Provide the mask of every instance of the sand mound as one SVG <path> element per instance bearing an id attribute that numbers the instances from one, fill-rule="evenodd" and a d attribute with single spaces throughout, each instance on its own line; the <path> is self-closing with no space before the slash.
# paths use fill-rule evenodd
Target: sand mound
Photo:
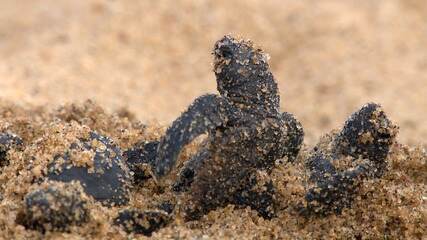
<path id="1" fill-rule="evenodd" d="M 273 172 L 273 181 L 279 192 L 280 206 L 278 217 L 268 221 L 258 216 L 256 212 L 247 207 L 243 209 L 232 205 L 211 212 L 200 220 L 187 222 L 183 221 L 180 212 L 181 207 L 179 198 L 175 198 L 168 188 L 156 185 L 152 179 L 131 190 L 129 207 L 135 207 L 141 209 L 152 209 L 164 201 L 171 199 L 177 203 L 175 219 L 166 227 L 153 234 L 154 239 L 207 237 L 215 239 L 232 238 L 297 238 L 306 239 L 327 237 L 338 238 L 372 239 L 385 238 L 404 238 L 421 239 L 426 233 L 427 207 L 427 157 L 425 149 L 395 144 L 388 158 L 390 168 L 382 178 L 364 182 L 352 207 L 345 209 L 341 215 L 332 215 L 325 217 L 303 217 L 295 210 L 299 203 L 303 201 L 307 186 L 307 172 L 302 161 L 307 157 L 308 149 L 304 148 L 295 163 L 279 164 Z M 13 132 L 23 139 L 22 149 L 12 149 L 7 153 L 8 165 L 1 168 L 0 181 L 2 200 L 0 204 L 0 236 L 7 239 L 30 238 L 34 239 L 77 238 L 109 238 L 124 239 L 129 236 L 119 227 L 112 224 L 121 207 L 107 207 L 91 199 L 87 201 L 90 214 L 88 222 L 82 226 L 73 226 L 66 232 L 46 232 L 44 235 L 38 231 L 28 229 L 15 222 L 24 205 L 24 196 L 38 186 L 38 179 L 46 173 L 46 166 L 54 155 L 63 153 L 76 139 L 83 138 L 92 130 L 111 138 L 124 150 L 140 141 L 157 139 L 164 129 L 158 126 L 148 126 L 136 121 L 133 117 L 123 113 L 109 114 L 93 102 L 89 102 L 79 105 L 68 105 L 53 111 L 48 111 L 42 108 L 26 109 L 2 102 L 0 108 L 0 132 Z M 191 144 L 181 156 L 181 160 L 186 160 L 197 148 L 197 144 Z"/>

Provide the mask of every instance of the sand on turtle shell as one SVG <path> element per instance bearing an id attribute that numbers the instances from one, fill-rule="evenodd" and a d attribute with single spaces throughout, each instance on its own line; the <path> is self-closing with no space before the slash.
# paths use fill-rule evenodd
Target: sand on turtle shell
<path id="1" fill-rule="evenodd" d="M 297 213 L 296 207 L 304 201 L 304 196 L 308 186 L 306 170 L 303 163 L 309 149 L 305 146 L 294 164 L 279 162 L 272 174 L 273 181 L 278 190 L 279 206 L 278 217 L 271 220 L 266 220 L 258 216 L 256 212 L 248 208 L 241 208 L 231 205 L 211 212 L 198 221 L 186 222 L 182 220 L 180 197 L 174 197 L 169 188 L 149 180 L 143 185 L 134 187 L 131 192 L 131 200 L 129 206 L 141 209 L 152 209 L 163 201 L 171 199 L 177 203 L 176 217 L 171 224 L 153 234 L 152 239 L 181 239 L 198 238 L 221 239 L 233 238 L 264 239 L 316 239 L 320 238 L 355 239 L 421 239 L 427 235 L 427 153 L 422 147 L 411 147 L 397 143 L 393 147 L 388 158 L 389 170 L 381 179 L 364 181 L 352 207 L 344 210 L 341 215 L 306 218 Z M 0 181 L 2 200 L 0 204 L 0 237 L 8 239 L 126 239 L 130 237 L 147 238 L 143 235 L 131 236 L 111 223 L 120 209 L 119 207 L 108 208 L 92 200 L 89 201 L 90 219 L 88 223 L 80 227 L 74 226 L 68 233 L 48 232 L 44 234 L 32 230 L 28 230 L 16 223 L 15 219 L 23 207 L 23 196 L 38 186 L 37 180 L 44 174 L 47 164 L 54 155 L 62 153 L 78 138 L 83 138 L 92 130 L 110 137 L 123 149 L 127 149 L 138 141 L 158 139 L 165 129 L 158 125 L 144 125 L 131 116 L 107 113 L 102 108 L 91 101 L 79 105 L 73 104 L 64 106 L 54 110 L 39 108 L 24 109 L 9 103 L 0 102 L 0 130 L 13 132 L 24 138 L 24 151 L 9 151 L 8 156 L 11 164 L 1 169 Z M 197 143 L 193 143 L 179 156 L 183 162 L 197 150 Z M 171 181 L 177 173 L 172 173 L 169 177 Z"/>

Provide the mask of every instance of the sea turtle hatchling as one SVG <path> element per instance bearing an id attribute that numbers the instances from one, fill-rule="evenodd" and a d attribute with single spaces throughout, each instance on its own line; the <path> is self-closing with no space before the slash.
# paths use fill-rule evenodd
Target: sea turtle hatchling
<path id="1" fill-rule="evenodd" d="M 207 94 L 199 97 L 173 122 L 159 142 L 152 160 L 142 159 L 143 162 L 150 162 L 155 176 L 161 178 L 170 172 L 175 165 L 179 154 L 183 147 L 201 134 L 208 134 L 199 151 L 185 163 L 173 188 L 177 192 L 185 192 L 190 196 L 186 214 L 187 219 L 196 219 L 209 211 L 230 203 L 240 205 L 249 206 L 258 211 L 261 216 L 268 218 L 274 217 L 274 187 L 269 180 L 261 182 L 256 179 L 260 171 L 269 174 L 274 166 L 276 160 L 286 157 L 289 161 L 293 161 L 298 153 L 303 140 L 303 131 L 301 125 L 292 114 L 280 112 L 280 99 L 277 84 L 269 68 L 267 55 L 260 49 L 256 48 L 251 41 L 240 40 L 227 35 L 216 42 L 213 52 L 214 58 L 214 70 L 216 77 L 219 94 Z M 153 143 L 146 146 L 152 147 Z M 154 154 L 143 154 L 149 156 Z"/>

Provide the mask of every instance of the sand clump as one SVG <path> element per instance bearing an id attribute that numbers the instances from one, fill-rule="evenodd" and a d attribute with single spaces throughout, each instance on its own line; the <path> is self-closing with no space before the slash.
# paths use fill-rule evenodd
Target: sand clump
<path id="1" fill-rule="evenodd" d="M 422 147 L 410 147 L 397 143 L 392 146 L 388 158 L 389 166 L 383 177 L 364 181 L 351 207 L 345 209 L 338 215 L 304 217 L 298 214 L 297 207 L 302 201 L 309 185 L 304 160 L 308 157 L 309 149 L 306 145 L 293 164 L 278 160 L 272 174 L 273 183 L 277 188 L 279 203 L 278 216 L 270 220 L 263 219 L 253 210 L 230 205 L 210 212 L 199 220 L 186 222 L 183 218 L 180 198 L 173 195 L 168 188 L 157 184 L 151 179 L 131 189 L 129 207 L 144 210 L 154 209 L 166 201 L 171 201 L 176 205 L 172 222 L 152 235 L 153 239 L 184 238 L 210 238 L 214 239 L 235 238 L 297 238 L 301 239 L 324 238 L 349 238 L 360 239 L 397 238 L 421 239 L 426 235 L 427 207 L 427 153 Z M 111 138 L 124 150 L 141 141 L 158 139 L 164 128 L 157 126 L 147 126 L 128 116 L 107 113 L 99 106 L 90 101 L 80 105 L 69 105 L 53 110 L 38 108 L 24 109 L 2 101 L 0 111 L 1 120 L 0 128 L 4 132 L 13 132 L 23 139 L 23 149 L 12 149 L 6 154 L 10 164 L 1 168 L 0 181 L 0 193 L 2 197 L 0 204 L 0 236 L 7 239 L 28 238 L 39 239 L 43 238 L 52 239 L 66 238 L 71 239 L 87 238 L 98 239 L 106 238 L 125 239 L 130 235 L 114 224 L 114 219 L 123 208 L 115 206 L 107 207 L 89 197 L 86 199 L 89 216 L 86 223 L 81 226 L 72 225 L 64 232 L 48 231 L 44 234 L 24 227 L 16 222 L 23 208 L 25 196 L 39 185 L 40 176 L 46 174 L 46 167 L 54 155 L 63 153 L 75 140 L 87 137 L 90 131 L 95 131 Z M 197 151 L 197 144 L 192 144 L 181 154 L 180 161 L 184 161 L 193 153 Z M 146 238 L 142 235 L 135 235 L 139 238 Z"/>

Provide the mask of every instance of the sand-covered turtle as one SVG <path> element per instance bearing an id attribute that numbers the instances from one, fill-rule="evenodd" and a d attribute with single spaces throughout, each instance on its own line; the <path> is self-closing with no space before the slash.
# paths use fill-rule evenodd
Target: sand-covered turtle
<path id="1" fill-rule="evenodd" d="M 301 125 L 292 114 L 280 112 L 280 99 L 277 84 L 269 68 L 267 55 L 260 49 L 255 47 L 252 42 L 235 38 L 227 35 L 215 43 L 213 52 L 214 58 L 214 71 L 216 75 L 218 94 L 208 94 L 198 97 L 172 124 L 161 139 L 151 163 L 155 176 L 160 179 L 167 174 L 174 168 L 179 154 L 183 147 L 202 134 L 208 134 L 199 151 L 186 162 L 173 188 L 177 192 L 185 192 L 189 197 L 186 213 L 187 219 L 196 219 L 211 210 L 232 203 L 237 205 L 250 206 L 263 216 L 269 218 L 274 215 L 274 188 L 270 181 L 260 181 L 258 177 L 260 172 L 265 172 L 267 176 L 275 165 L 275 160 L 286 157 L 289 161 L 293 161 L 298 153 L 303 139 L 303 131 Z M 140 162 L 150 162 L 145 159 Z"/>
<path id="2" fill-rule="evenodd" d="M 9 150 L 14 149 L 21 150 L 23 147 L 23 141 L 18 135 L 11 133 L 7 132 L 3 132 L 1 133 L 0 134 L 0 168 L 8 165 L 9 161 L 7 157 L 7 154 Z"/>
<path id="3" fill-rule="evenodd" d="M 123 160 L 120 148 L 109 138 L 101 135 L 95 132 L 90 132 L 88 139 L 82 139 L 71 145 L 70 149 L 61 155 L 57 155 L 48 167 L 48 171 L 47 178 L 51 180 L 65 182 L 78 181 L 82 186 L 87 194 L 107 206 L 114 205 L 124 205 L 128 203 L 129 199 L 129 192 L 131 185 L 131 178 L 128 167 Z M 76 152 L 86 151 L 92 155 L 85 163 L 82 159 L 77 159 L 80 163 L 73 162 L 70 156 L 70 151 L 78 151 Z"/>
<path id="4" fill-rule="evenodd" d="M 49 231 L 68 231 L 73 226 L 80 226 L 90 220 L 90 212 L 88 206 L 88 199 L 80 185 L 76 182 L 70 183 L 50 182 L 41 185 L 39 188 L 27 194 L 24 199 L 24 206 L 17 218 L 17 222 L 29 229 L 38 230 L 42 232 Z"/>
<path id="5" fill-rule="evenodd" d="M 137 209 L 124 209 L 118 213 L 118 216 L 114 220 L 114 224 L 122 227 L 127 233 L 142 234 L 150 237 L 152 233 L 167 225 L 171 220 L 171 216 L 167 212 L 160 210 L 145 210 L 145 211 Z"/>
<path id="6" fill-rule="evenodd" d="M 364 105 L 361 109 L 352 114 L 345 123 L 341 131 L 330 136 L 316 146 L 307 160 L 307 166 L 310 171 L 310 181 L 315 184 L 306 195 L 307 207 L 303 212 L 323 215 L 333 213 L 340 213 L 343 208 L 350 206 L 357 192 L 357 187 L 363 180 L 382 177 L 387 168 L 387 156 L 391 146 L 395 141 L 398 129 L 387 117 L 384 111 L 380 105 L 373 103 L 369 103 Z M 337 169 L 336 165 L 340 165 L 344 161 L 349 162 L 342 164 L 348 167 L 345 169 Z"/>

